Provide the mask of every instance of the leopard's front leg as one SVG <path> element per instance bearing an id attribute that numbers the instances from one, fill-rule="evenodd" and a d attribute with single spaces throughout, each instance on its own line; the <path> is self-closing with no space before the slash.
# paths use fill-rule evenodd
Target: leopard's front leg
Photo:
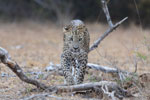
<path id="1" fill-rule="evenodd" d="M 86 68 L 87 63 L 88 59 L 88 54 L 86 52 L 82 52 L 82 54 L 81 52 L 76 60 L 76 64 L 75 73 L 75 77 L 74 78 L 75 84 L 79 84 L 83 82 Z"/>
<path id="2" fill-rule="evenodd" d="M 72 74 L 72 67 L 71 60 L 73 59 L 71 53 L 69 52 L 63 52 L 61 56 L 61 66 L 63 70 L 63 72 L 65 79 L 66 85 L 73 85 L 74 83 L 73 77 Z"/>

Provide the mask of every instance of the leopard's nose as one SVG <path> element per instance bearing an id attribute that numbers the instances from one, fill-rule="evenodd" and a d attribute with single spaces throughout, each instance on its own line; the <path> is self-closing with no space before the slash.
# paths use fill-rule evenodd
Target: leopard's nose
<path id="1" fill-rule="evenodd" d="M 75 50 L 79 48 L 79 46 L 75 46 L 73 47 Z"/>
<path id="2" fill-rule="evenodd" d="M 79 48 L 75 47 L 73 48 L 76 50 Z"/>

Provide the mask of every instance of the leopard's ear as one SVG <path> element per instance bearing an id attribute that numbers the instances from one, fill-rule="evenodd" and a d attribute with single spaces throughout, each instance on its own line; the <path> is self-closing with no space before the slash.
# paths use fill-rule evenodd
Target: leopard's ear
<path id="1" fill-rule="evenodd" d="M 68 32 L 70 29 L 71 28 L 70 25 L 65 25 L 67 26 L 63 27 L 63 32 Z"/>

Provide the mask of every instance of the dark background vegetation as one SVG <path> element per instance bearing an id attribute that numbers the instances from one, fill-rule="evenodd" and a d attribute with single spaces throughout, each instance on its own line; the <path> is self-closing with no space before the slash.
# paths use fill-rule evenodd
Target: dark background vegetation
<path id="1" fill-rule="evenodd" d="M 58 24 L 62 24 L 68 20 L 75 19 L 79 19 L 90 22 L 104 22 L 105 24 L 105 17 L 101 8 L 100 0 L 0 0 L 0 17 L 1 21 L 7 21 L 12 22 L 21 21 L 27 19 L 44 22 L 45 21 L 50 21 Z M 150 27 L 150 0 L 110 0 L 108 3 L 109 8 L 113 21 L 118 21 L 127 16 L 129 17 L 128 22 L 127 20 L 126 24 L 130 23 L 134 23 L 138 25 L 139 25 L 141 21 L 143 27 Z M 138 6 L 137 7 L 139 11 L 140 18 L 139 18 L 136 6 Z M 135 6 L 135 2 L 138 4 L 136 5 Z"/>

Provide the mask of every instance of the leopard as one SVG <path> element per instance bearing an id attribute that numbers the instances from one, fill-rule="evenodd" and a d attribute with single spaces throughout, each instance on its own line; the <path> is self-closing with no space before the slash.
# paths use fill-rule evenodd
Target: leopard
<path id="1" fill-rule="evenodd" d="M 63 51 L 61 55 L 61 65 L 63 73 L 64 79 L 65 84 L 68 85 L 74 85 L 83 83 L 84 78 L 86 70 L 86 68 L 88 60 L 89 45 L 90 41 L 90 36 L 86 26 L 85 26 L 84 22 L 78 19 L 74 20 L 72 20 L 69 24 L 64 27 L 63 28 Z"/>

